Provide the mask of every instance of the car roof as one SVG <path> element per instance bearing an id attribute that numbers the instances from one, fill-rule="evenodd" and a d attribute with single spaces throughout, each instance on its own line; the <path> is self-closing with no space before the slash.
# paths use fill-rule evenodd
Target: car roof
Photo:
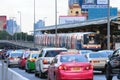
<path id="1" fill-rule="evenodd" d="M 73 51 L 69 52 L 63 52 L 65 51 L 61 52 L 60 51 L 60 55 L 62 55 L 69 54 L 67 55 L 72 54 L 79 54 L 79 52 L 71 52 Z"/>
<path id="2" fill-rule="evenodd" d="M 65 48 L 56 48 L 52 47 L 54 48 L 43 48 L 43 50 L 68 50 Z"/>

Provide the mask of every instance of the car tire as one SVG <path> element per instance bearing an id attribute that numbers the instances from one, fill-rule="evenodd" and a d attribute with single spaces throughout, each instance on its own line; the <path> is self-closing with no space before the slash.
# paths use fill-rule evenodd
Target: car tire
<path id="1" fill-rule="evenodd" d="M 48 73 L 47 80 L 51 80 L 49 75 Z"/>
<path id="2" fill-rule="evenodd" d="M 111 74 L 111 69 L 109 64 L 107 67 L 106 65 L 106 73 L 105 71 L 106 80 L 112 80 L 113 76 Z"/>
<path id="3" fill-rule="evenodd" d="M 35 69 L 35 76 L 38 77 L 39 75 L 37 71 Z"/>
<path id="4" fill-rule="evenodd" d="M 40 78 L 44 78 L 44 76 L 45 78 L 44 73 L 42 73 L 41 69 L 39 72 L 39 76 Z"/>
<path id="5" fill-rule="evenodd" d="M 54 80 L 58 80 L 55 78 L 57 78 L 55 74 L 54 76 Z"/>

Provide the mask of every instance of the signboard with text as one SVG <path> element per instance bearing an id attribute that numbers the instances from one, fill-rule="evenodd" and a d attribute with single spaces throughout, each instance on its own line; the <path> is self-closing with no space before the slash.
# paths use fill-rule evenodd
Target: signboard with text
<path id="1" fill-rule="evenodd" d="M 108 6 L 108 0 L 84 0 L 84 1 L 82 5 L 83 10 L 84 9 L 93 8 L 107 8 Z"/>
<path id="2" fill-rule="evenodd" d="M 60 16 L 59 19 L 59 24 L 65 24 L 76 23 L 81 22 L 87 20 L 86 16 Z"/>

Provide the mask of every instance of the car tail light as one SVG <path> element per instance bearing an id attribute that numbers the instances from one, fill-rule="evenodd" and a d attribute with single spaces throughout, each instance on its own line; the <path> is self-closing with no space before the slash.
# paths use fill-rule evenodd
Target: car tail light
<path id="1" fill-rule="evenodd" d="M 61 65 L 57 68 L 60 70 L 67 70 L 67 67 L 63 65 Z"/>
<path id="2" fill-rule="evenodd" d="M 14 58 L 10 57 L 9 60 L 14 60 Z"/>
<path id="3" fill-rule="evenodd" d="M 35 59 L 30 59 L 30 62 L 35 62 Z"/>
<path id="4" fill-rule="evenodd" d="M 43 60 L 43 64 L 49 64 L 49 61 L 45 59 Z"/>
<path id="5" fill-rule="evenodd" d="M 86 70 L 94 69 L 93 68 L 93 66 L 91 64 L 90 66 L 86 66 L 85 69 Z"/>

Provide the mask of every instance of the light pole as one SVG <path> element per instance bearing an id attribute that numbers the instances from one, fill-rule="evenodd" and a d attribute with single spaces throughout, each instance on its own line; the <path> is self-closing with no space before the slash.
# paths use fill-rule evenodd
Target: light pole
<path id="1" fill-rule="evenodd" d="M 35 46 L 35 0 L 34 1 L 34 21 L 33 30 L 33 34 L 34 40 L 33 38 L 34 42 L 34 48 Z"/>
<path id="2" fill-rule="evenodd" d="M 55 0 L 55 45 L 57 48 L 57 0 Z"/>
<path id="3" fill-rule="evenodd" d="M 45 25 L 45 19 L 48 17 L 44 17 L 43 19 L 44 23 L 44 27 Z"/>
<path id="4" fill-rule="evenodd" d="M 22 42 L 22 29 L 21 18 L 21 11 L 18 11 L 20 19 L 20 28 L 21 32 L 20 39 Z"/>
<path id="5" fill-rule="evenodd" d="M 107 49 L 110 50 L 110 0 L 108 0 L 108 12 L 107 23 L 108 21 L 107 26 Z"/>

